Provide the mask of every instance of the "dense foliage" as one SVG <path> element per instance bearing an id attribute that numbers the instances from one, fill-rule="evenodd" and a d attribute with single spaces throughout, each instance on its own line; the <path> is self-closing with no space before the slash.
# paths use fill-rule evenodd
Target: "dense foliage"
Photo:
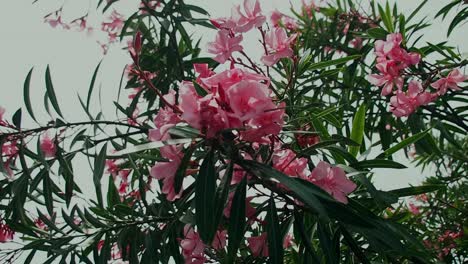
<path id="1" fill-rule="evenodd" d="M 410 14 L 401 13 L 398 7 L 370 1 L 368 7 L 341 0 L 321 4 L 307 3 L 287 14 L 277 11 L 265 15 L 258 1 L 246 0 L 222 18 L 212 17 L 200 6 L 177 0 L 142 0 L 134 14 L 126 19 L 111 7 L 118 1 L 99 1 L 98 6 L 105 14 L 112 12 L 100 28 L 109 35 L 109 43 L 102 44 L 106 52 L 112 42 L 127 41 L 130 61 L 121 78 L 122 86 L 115 89 L 119 99 L 113 102 L 116 117 L 112 120 L 95 106 L 101 102 L 95 87 L 100 65 L 95 68 L 87 95 L 78 99 L 89 120 L 67 121 L 56 96 L 50 67 L 45 72 L 44 106 L 50 117 L 42 121 L 32 107 L 30 95 L 31 69 L 24 82 L 24 105 L 9 119 L 0 107 L 1 168 L 5 177 L 0 182 L 0 240 L 13 248 L 0 251 L 0 261 L 8 263 L 33 263 L 38 252 L 46 252 L 47 263 L 303 263 L 463 263 L 467 260 L 466 189 L 468 113 L 465 69 L 468 62 L 458 50 L 445 42 L 427 43 L 421 31 L 431 26 L 425 20 L 415 20 L 426 1 Z M 373 184 L 372 177 L 378 177 L 380 168 L 404 169 L 394 158 L 404 153 L 430 176 L 423 185 L 388 191 L 378 190 Z M 450 20 L 448 35 L 466 22 L 468 7 L 463 0 L 451 2 L 435 16 Z M 45 19 L 53 27 L 87 30 L 87 15 L 69 22 L 62 21 L 62 8 L 47 15 Z M 217 36 L 205 46 L 190 31 L 213 30 Z M 25 128 L 23 116 L 27 112 L 38 128 Z M 81 185 L 78 176 L 94 186 L 92 192 Z M 91 166 L 89 173 L 81 167 L 87 163 Z M 128 93 L 129 103 L 121 98 Z M 256 46 L 245 44 L 252 39 Z"/>

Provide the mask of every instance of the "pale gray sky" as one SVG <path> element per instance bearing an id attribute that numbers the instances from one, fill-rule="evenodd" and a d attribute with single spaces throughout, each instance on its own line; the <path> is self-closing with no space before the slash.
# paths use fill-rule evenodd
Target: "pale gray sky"
<path id="1" fill-rule="evenodd" d="M 43 23 L 43 16 L 58 7 L 63 1 L 41 0 L 38 4 L 32 5 L 32 0 L 1 0 L 0 5 L 0 34 L 2 38 L 0 45 L 0 105 L 7 109 L 8 118 L 23 104 L 22 95 L 22 86 L 26 75 L 30 68 L 34 66 L 35 70 L 32 80 L 31 94 L 34 108 L 38 111 L 39 120 L 46 121 L 47 117 L 42 105 L 44 90 L 44 73 L 46 65 L 50 64 L 54 84 L 58 98 L 65 116 L 69 121 L 85 120 L 86 118 L 78 104 L 77 93 L 85 96 L 95 67 L 103 57 L 101 50 L 95 39 L 100 38 L 99 34 L 89 37 L 82 33 L 70 32 L 54 29 Z M 120 75 L 124 66 L 130 60 L 128 54 L 115 46 L 105 57 L 98 80 L 98 84 L 102 89 L 105 107 L 106 111 L 111 111 L 113 107 L 110 99 L 115 100 L 119 83 Z M 415 168 L 402 170 L 380 170 L 376 172 L 374 179 L 378 187 L 385 190 L 419 184 L 426 176 Z M 433 19 L 436 12 L 449 1 L 431 0 L 422 13 L 428 15 L 430 21 L 435 24 L 425 31 L 424 41 L 434 42 L 447 40 L 445 34 L 448 23 Z M 238 4 L 241 0 L 187 0 L 186 2 L 204 6 L 214 17 L 229 16 L 231 5 Z M 83 13 L 88 8 L 87 1 L 77 0 L 67 0 L 64 8 L 66 17 L 76 17 Z M 466 35 L 468 28 L 466 25 L 455 31 L 448 41 L 455 46 L 459 46 L 462 52 L 467 52 Z M 261 0 L 263 9 L 268 13 L 275 8 L 286 13 L 291 3 L 284 0 Z M 408 14 L 422 1 L 416 0 L 402 0 L 397 2 L 404 13 Z M 123 4 L 115 6 L 120 12 L 128 14 L 135 9 L 138 1 L 128 0 L 122 0 Z M 202 28 L 195 34 L 205 36 L 204 43 L 213 39 L 214 32 Z M 254 48 L 256 41 L 252 41 L 243 46 L 247 49 Z M 91 178 L 76 178 L 84 184 L 91 182 Z M 407 160 L 400 155 L 397 160 L 410 166 Z M 24 126 L 35 126 L 29 119 Z M 300 0 L 290 1 L 296 6 L 300 4 Z M 92 177 L 86 173 L 83 177 Z"/>

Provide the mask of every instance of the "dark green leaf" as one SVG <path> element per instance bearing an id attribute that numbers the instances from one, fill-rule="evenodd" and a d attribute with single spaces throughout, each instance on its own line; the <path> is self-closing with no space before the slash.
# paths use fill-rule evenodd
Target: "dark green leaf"
<path id="1" fill-rule="evenodd" d="M 373 160 L 366 160 L 351 164 L 349 165 L 352 167 L 358 170 L 366 169 L 381 168 L 385 168 L 402 169 L 407 168 L 406 166 L 394 161 L 390 160 L 379 159 L 375 159 Z"/>
<path id="2" fill-rule="evenodd" d="M 283 243 L 283 237 L 281 233 L 279 221 L 277 212 L 275 204 L 273 197 L 270 197 L 267 213 L 266 219 L 267 223 L 267 228 L 266 226 L 267 232 L 268 244 L 270 263 L 275 264 L 282 264 L 284 256 Z"/>
<path id="3" fill-rule="evenodd" d="M 97 197 L 99 206 L 103 208 L 103 200 L 102 193 L 101 180 L 104 173 L 106 159 L 107 149 L 107 142 L 101 149 L 98 155 L 95 160 L 94 165 L 93 181 L 94 183 Z"/>
<path id="4" fill-rule="evenodd" d="M 52 105 L 56 111 L 59 115 L 59 116 L 63 118 L 58 102 L 54 89 L 51 77 L 50 69 L 48 65 L 47 67 L 45 77 L 46 85 L 47 95 Z"/>
<path id="5" fill-rule="evenodd" d="M 246 209 L 246 195 L 247 177 L 244 177 L 240 183 L 237 187 L 234 195 L 232 201 L 231 209 L 230 214 L 230 220 L 228 224 L 228 253 L 227 262 L 228 264 L 235 263 L 237 252 L 239 248 L 241 242 L 244 238 L 244 235 L 246 223 L 246 217 L 245 213 Z"/>
<path id="6" fill-rule="evenodd" d="M 32 119 L 37 122 L 37 121 L 33 112 L 30 99 L 30 83 L 33 70 L 33 68 L 31 68 L 31 69 L 27 75 L 26 79 L 25 79 L 23 92 L 24 94 L 24 102 L 27 110 Z"/>
<path id="7" fill-rule="evenodd" d="M 90 111 L 89 110 L 90 102 L 91 102 L 91 98 L 95 83 L 98 71 L 99 71 L 100 66 L 102 62 L 102 60 L 97 66 L 95 69 L 94 73 L 92 77 L 92 78 L 88 92 L 86 104 L 86 110 Z"/>
<path id="8" fill-rule="evenodd" d="M 215 160 L 213 151 L 209 151 L 205 157 L 200 168 L 199 174 L 197 176 L 195 184 L 195 210 L 196 222 L 201 239 L 207 244 L 211 244 L 212 241 L 217 228 L 213 226 L 213 214 L 215 205 L 216 187 L 216 181 Z"/>

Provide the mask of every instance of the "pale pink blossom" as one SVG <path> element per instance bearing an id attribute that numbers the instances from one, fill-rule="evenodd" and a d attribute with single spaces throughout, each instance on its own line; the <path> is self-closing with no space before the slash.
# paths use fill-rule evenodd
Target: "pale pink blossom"
<path id="1" fill-rule="evenodd" d="M 248 243 L 248 247 L 249 247 L 254 257 L 268 257 L 269 255 L 268 245 L 267 238 L 267 233 L 265 232 L 258 236 L 247 238 Z"/>
<path id="2" fill-rule="evenodd" d="M 357 188 L 356 184 L 347 178 L 345 174 L 344 170 L 338 167 L 332 167 L 328 162 L 320 161 L 314 169 L 309 177 L 309 181 L 310 181 L 324 190 L 334 197 L 338 201 L 346 204 L 348 201 L 346 196 Z"/>
<path id="3" fill-rule="evenodd" d="M 286 248 L 290 248 L 293 244 L 292 239 L 293 239 L 292 235 L 288 233 L 287 235 L 286 233 L 286 235 L 283 242 L 283 248 L 288 249 Z"/>
<path id="4" fill-rule="evenodd" d="M 180 245 L 182 249 L 182 254 L 185 260 L 185 264 L 200 263 L 205 263 L 205 259 L 204 254 L 205 246 L 198 233 L 194 231 L 193 227 L 187 224 L 184 228 L 184 239 L 180 240 Z"/>
<path id="5" fill-rule="evenodd" d="M 275 152 L 273 156 L 273 167 L 278 170 L 289 176 L 303 178 L 307 178 L 310 173 L 309 169 L 308 171 L 307 159 L 303 158 L 299 158 L 292 150 L 288 149 L 283 149 L 285 150 L 280 150 Z"/>
<path id="6" fill-rule="evenodd" d="M 243 80 L 246 81 L 253 81 L 260 82 L 264 84 L 268 87 L 270 86 L 271 80 L 267 77 L 263 75 L 253 73 L 239 69 L 235 68 L 233 69 L 227 70 L 209 77 L 210 78 L 202 78 L 202 83 L 210 88 L 215 88 L 221 86 L 224 91 L 228 91 L 232 86 L 238 83 Z"/>
<path id="7" fill-rule="evenodd" d="M 174 183 L 175 179 L 175 175 L 180 164 L 183 156 L 182 152 L 178 148 L 171 146 L 165 146 L 170 148 L 161 148 L 160 151 L 162 156 L 169 160 L 168 162 L 158 162 L 151 168 L 150 175 L 156 179 L 163 181 L 162 193 L 166 194 L 167 201 L 173 201 L 179 198 L 183 190 L 182 187 L 178 194 L 175 192 Z"/>
<path id="8" fill-rule="evenodd" d="M 214 239 L 212 243 L 212 247 L 216 250 L 220 250 L 224 248 L 226 246 L 227 234 L 227 230 L 218 230 L 215 235 Z"/>
<path id="9" fill-rule="evenodd" d="M 231 87 L 226 93 L 229 101 L 230 108 L 232 109 L 234 116 L 243 122 L 247 120 L 254 119 L 260 115 L 264 113 L 264 111 L 276 108 L 276 107 L 269 96 L 269 92 L 268 87 L 264 84 L 258 82 L 252 81 L 245 81 L 243 80 L 236 84 Z"/>
<path id="10" fill-rule="evenodd" d="M 275 64 L 282 58 L 289 58 L 293 56 L 294 52 L 291 46 L 297 36 L 295 33 L 288 38 L 287 34 L 284 28 L 275 28 L 266 34 L 265 40 L 266 44 L 269 48 L 269 53 L 264 55 L 261 59 L 264 64 L 268 66 L 271 66 Z"/>
<path id="11" fill-rule="evenodd" d="M 405 93 L 399 90 L 394 97 L 393 95 L 390 100 L 391 105 L 390 109 L 393 114 L 398 117 L 408 116 L 416 110 L 420 106 L 425 105 L 434 100 L 436 95 L 430 94 L 429 92 L 425 92 L 420 82 L 413 80 L 408 84 L 408 91 Z"/>
<path id="12" fill-rule="evenodd" d="M 246 32 L 250 30 L 255 27 L 261 27 L 266 20 L 266 17 L 261 14 L 261 9 L 260 4 L 258 0 L 244 0 L 243 5 L 244 12 L 241 12 L 240 4 L 233 8 L 231 17 L 236 23 L 235 32 Z"/>
<path id="13" fill-rule="evenodd" d="M 55 139 L 51 138 L 46 134 L 42 136 L 40 143 L 40 148 L 45 157 L 55 157 L 56 152 L 56 148 Z"/>
<path id="14" fill-rule="evenodd" d="M 447 77 L 443 78 L 442 78 L 431 84 L 432 87 L 438 90 L 438 95 L 442 95 L 446 93 L 448 89 L 456 90 L 460 90 L 459 85 L 461 83 L 468 79 L 468 76 L 465 75 L 461 73 L 459 69 L 454 69 L 449 73 Z"/>
<path id="15" fill-rule="evenodd" d="M 367 80 L 372 84 L 378 86 L 383 86 L 382 89 L 381 94 L 384 96 L 388 95 L 392 93 L 394 87 L 396 86 L 398 90 L 402 90 L 404 81 L 400 74 L 400 69 L 398 65 L 395 61 L 386 61 L 379 63 L 375 66 L 382 74 L 371 74 L 367 76 Z"/>
<path id="16" fill-rule="evenodd" d="M 243 39 L 242 35 L 235 36 L 231 36 L 229 32 L 225 30 L 220 30 L 216 36 L 215 41 L 208 43 L 208 52 L 212 54 L 217 55 L 213 59 L 220 63 L 224 63 L 231 57 L 233 52 L 238 51 L 242 51 L 243 47 L 239 44 Z"/>
<path id="17" fill-rule="evenodd" d="M 290 30 L 294 30 L 298 28 L 298 26 L 296 20 L 282 13 L 277 10 L 275 10 L 271 13 L 270 20 L 274 27 L 278 27 L 283 26 Z"/>
<path id="18" fill-rule="evenodd" d="M 4 224 L 0 219 L 0 243 L 4 243 L 13 240 L 15 232 L 6 224 Z"/>
<path id="19" fill-rule="evenodd" d="M 422 212 L 420 212 L 419 207 L 412 203 L 409 203 L 408 206 L 408 210 L 414 215 L 418 215 Z"/>
<path id="20" fill-rule="evenodd" d="M 107 162 L 105 162 L 107 169 L 107 173 L 111 174 L 114 178 L 117 176 L 120 170 L 120 169 L 115 160 L 109 160 L 111 159 L 105 161 Z"/>

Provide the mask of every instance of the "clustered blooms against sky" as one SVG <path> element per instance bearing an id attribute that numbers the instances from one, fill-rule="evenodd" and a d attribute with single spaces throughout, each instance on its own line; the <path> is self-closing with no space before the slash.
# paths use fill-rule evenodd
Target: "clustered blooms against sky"
<path id="1" fill-rule="evenodd" d="M 97 58 L 101 58 L 103 51 L 107 52 L 101 81 L 104 95 L 115 96 L 116 82 L 124 65 L 129 62 L 127 54 L 118 50 L 119 46 L 113 47 L 106 44 L 104 40 L 97 40 L 92 37 L 97 32 L 89 29 L 88 40 L 81 33 L 53 31 L 42 23 L 42 14 L 32 6 L 23 6 L 24 12 L 32 14 L 21 21 L 18 29 L 12 32 L 7 28 L 4 35 L 17 36 L 14 47 L 11 43 L 5 45 L 0 51 L 7 59 L 0 62 L 3 72 L 12 72 L 11 76 L 6 76 L 6 85 L 2 86 L 2 91 L 9 89 L 7 101 L 3 96 L 0 104 L 9 109 L 15 109 L 21 101 L 21 90 L 12 87 L 20 87 L 28 68 L 33 64 L 40 67 L 46 64 L 51 64 L 55 71 L 59 97 L 74 100 L 73 96 L 69 96 L 71 91 L 82 91 L 86 88 Z M 166 108 L 159 112 L 156 122 L 157 129 L 150 134 L 151 140 L 165 140 L 168 136 L 167 129 L 180 122 L 184 122 L 207 133 L 208 138 L 223 129 L 244 126 L 253 131 L 241 135 L 246 141 L 259 142 L 266 140 L 263 135 L 278 134 L 281 129 L 283 111 L 279 110 L 269 112 L 266 118 L 263 110 L 280 109 L 271 99 L 268 85 L 259 83 L 262 75 L 250 74 L 235 69 L 216 73 L 212 72 L 203 65 L 198 65 L 199 80 L 210 93 L 204 97 L 198 96 L 192 83 L 183 83 L 180 88 L 181 101 L 179 107 L 184 113 L 178 117 L 172 109 Z M 386 41 L 377 42 L 375 47 L 378 58 L 377 70 L 381 73 L 369 76 L 369 81 L 377 86 L 383 86 L 382 95 L 395 94 L 391 100 L 391 111 L 397 116 L 406 116 L 412 113 L 416 107 L 427 104 L 450 89 L 457 89 L 457 84 L 466 78 L 456 69 L 446 78 L 439 79 L 430 85 L 439 91 L 433 94 L 423 91 L 419 82 L 411 80 L 408 92 L 401 91 L 403 81 L 398 73 L 407 67 L 418 63 L 420 59 L 417 54 L 408 53 L 400 47 L 402 37 L 396 34 L 389 36 Z M 263 49 L 244 41 L 244 36 L 239 33 L 245 33 L 266 22 L 266 17 L 258 5 L 252 6 L 245 5 L 230 17 L 219 4 L 211 4 L 206 0 L 206 8 L 213 8 L 213 14 L 225 14 L 227 18 L 222 18 L 215 20 L 221 30 L 207 33 L 205 51 L 221 63 L 228 63 L 232 53 L 248 50 Z M 309 172 L 301 159 L 296 159 L 292 162 L 294 154 L 280 149 L 275 158 L 275 167 L 289 175 L 309 179 L 330 193 L 339 201 L 346 202 L 346 195 L 355 188 L 352 183 L 347 181 L 343 171 L 321 161 L 313 172 Z M 161 149 L 162 154 L 170 162 L 160 162 L 153 167 L 152 174 L 159 179 L 164 179 L 163 193 L 167 194 L 170 200 L 176 199 L 180 193 L 175 193 L 173 186 L 173 177 L 182 157 L 178 147 L 171 146 Z M 273 66 L 279 59 L 292 56 L 292 51 L 289 47 L 296 37 L 295 35 L 287 36 L 285 29 L 277 28 L 265 33 L 266 47 L 270 53 L 259 58 L 266 65 Z M 198 234 L 191 229 L 187 229 L 185 238 L 181 243 L 186 257 L 198 258 L 202 248 Z M 123 16 L 113 11 L 108 21 L 102 24 L 102 29 L 107 35 L 103 38 L 110 43 L 116 42 L 117 29 L 122 26 Z M 406 178 L 414 173 L 404 173 L 399 177 L 381 180 L 382 187 L 386 189 L 404 185 L 408 182 L 417 183 L 423 176 L 414 181 Z M 250 238 L 248 242 L 254 255 L 267 254 L 264 247 L 266 238 L 263 234 L 257 237 Z M 44 136 L 41 141 L 41 148 L 48 157 L 55 155 L 54 144 L 49 137 Z M 63 24 L 63 18 L 57 13 L 51 13 L 46 20 L 49 25 L 56 28 Z M 294 22 L 274 11 L 273 19 L 283 19 L 287 27 L 295 27 Z M 81 18 L 69 24 L 75 26 L 79 32 L 87 27 L 85 20 Z M 263 4 L 265 10 L 273 11 L 273 7 L 279 8 L 285 6 L 283 1 L 281 4 Z M 225 247 L 225 233 L 216 235 L 219 247 Z M 5 228 L 1 228 L 0 238 L 8 239 L 11 234 Z M 71 103 L 65 112 L 79 111 L 77 104 Z M 33 33 L 28 34 L 28 28 L 31 25 L 44 35 Z M 218 83 L 230 83 L 230 86 L 214 88 Z M 196 114 L 201 111 L 206 111 L 205 119 Z M 165 99 L 169 102 L 174 102 L 172 93 Z M 4 15 L 0 13 L 2 19 L 12 18 L 8 13 Z M 254 96 L 257 101 L 242 100 Z M 35 87 L 40 88 L 39 77 Z M 227 98 L 238 98 L 237 102 Z M 12 9 L 8 6 L 0 10 Z M 443 39 L 436 35 L 435 39 Z M 0 117 L 4 111 L 0 109 Z M 395 178 L 404 182 L 396 182 Z"/>

